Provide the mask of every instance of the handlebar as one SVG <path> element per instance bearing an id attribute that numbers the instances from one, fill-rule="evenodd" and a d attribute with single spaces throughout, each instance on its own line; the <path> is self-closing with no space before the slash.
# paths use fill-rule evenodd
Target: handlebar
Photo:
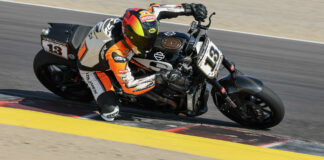
<path id="1" fill-rule="evenodd" d="M 205 29 L 205 30 L 209 29 L 209 28 L 211 24 L 211 20 L 212 16 L 216 15 L 216 14 L 214 11 L 209 17 L 209 23 L 206 25 L 201 25 L 201 22 L 203 21 L 198 21 L 198 27 L 201 29 Z"/>
<path id="2" fill-rule="evenodd" d="M 196 32 L 197 30 L 200 31 L 200 29 L 208 30 L 211 24 L 211 20 L 212 16 L 216 15 L 216 14 L 214 11 L 209 17 L 209 23 L 206 25 L 202 25 L 202 23 L 201 25 L 202 21 L 198 21 L 198 25 L 196 21 L 193 21 L 190 26 L 188 33 L 190 34 Z"/>
<path id="3" fill-rule="evenodd" d="M 213 16 L 217 13 L 213 12 L 209 17 L 209 23 L 206 25 L 201 25 L 202 21 L 198 21 L 198 25 L 196 21 L 193 21 L 191 24 L 190 28 L 189 28 L 188 32 L 190 35 L 190 40 L 192 36 L 193 37 L 195 38 L 195 39 L 192 45 L 188 45 L 185 50 L 186 51 L 190 48 L 195 48 L 198 41 L 199 41 L 199 37 L 201 37 L 203 33 L 202 34 L 202 30 L 205 30 L 205 35 L 207 32 L 207 31 L 209 28 L 211 24 L 211 20 L 212 16 Z"/>

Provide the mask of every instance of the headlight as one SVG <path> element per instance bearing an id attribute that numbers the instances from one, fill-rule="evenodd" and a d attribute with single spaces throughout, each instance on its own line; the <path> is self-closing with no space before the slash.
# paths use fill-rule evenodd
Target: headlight
<path id="1" fill-rule="evenodd" d="M 45 28 L 43 29 L 42 30 L 42 35 L 47 36 L 49 34 L 50 30 L 50 28 Z"/>

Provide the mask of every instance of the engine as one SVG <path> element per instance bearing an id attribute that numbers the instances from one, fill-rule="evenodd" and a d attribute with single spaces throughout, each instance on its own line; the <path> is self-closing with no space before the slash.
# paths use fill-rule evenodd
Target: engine
<path id="1" fill-rule="evenodd" d="M 177 32 L 160 32 L 155 41 L 151 53 L 143 55 L 138 55 L 134 56 L 133 60 L 147 69 L 154 72 L 158 72 L 162 70 L 169 70 L 176 69 L 180 71 L 182 75 L 180 79 L 173 83 L 169 84 L 171 89 L 175 91 L 181 92 L 185 92 L 190 84 L 190 78 L 192 74 L 192 68 L 190 65 L 191 60 L 189 55 L 187 57 L 186 49 L 190 43 L 190 38 L 188 34 Z"/>
<path id="2" fill-rule="evenodd" d="M 187 34 L 183 33 L 175 32 L 160 32 L 155 42 L 151 53 L 143 55 L 136 55 L 133 57 L 133 67 L 131 67 L 133 74 L 140 76 L 152 74 L 155 72 L 158 72 L 162 70 L 171 70 L 175 69 L 179 70 L 181 74 L 180 78 L 175 81 L 171 83 L 159 85 L 154 88 L 153 92 L 146 94 L 149 98 L 155 101 L 165 102 L 166 103 L 177 108 L 181 107 L 183 105 L 187 92 L 191 86 L 192 82 L 192 76 L 191 57 L 186 54 L 186 49 L 190 43 L 190 38 Z M 136 64 L 138 66 L 134 66 Z"/>

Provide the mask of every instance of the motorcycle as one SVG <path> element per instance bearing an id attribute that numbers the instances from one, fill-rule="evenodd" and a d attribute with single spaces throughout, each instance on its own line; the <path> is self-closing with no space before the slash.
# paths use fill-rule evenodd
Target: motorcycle
<path id="1" fill-rule="evenodd" d="M 121 102 L 125 104 L 129 104 L 141 106 L 153 106 L 157 108 L 164 108 L 170 113 L 187 116 L 198 116 L 207 112 L 207 101 L 211 93 L 215 106 L 228 118 L 244 126 L 263 129 L 273 127 L 281 122 L 285 114 L 284 106 L 281 100 L 269 87 L 265 86 L 261 80 L 242 73 L 235 66 L 231 61 L 227 59 L 221 51 L 209 38 L 207 32 L 211 23 L 211 18 L 215 13 L 209 15 L 209 24 L 203 25 L 201 21 L 193 21 L 190 26 L 188 33 L 172 32 L 160 32 L 153 46 L 152 53 L 145 56 L 134 56 L 129 63 L 131 69 L 134 76 L 150 75 L 165 70 L 171 70 L 176 69 L 181 73 L 181 77 L 172 82 L 161 83 L 152 90 L 140 96 L 134 96 L 123 94 L 122 90 L 115 90 Z M 38 79 L 47 89 L 60 96 L 67 99 L 79 101 L 93 101 L 91 91 L 82 79 L 77 68 L 77 53 L 81 44 L 89 32 L 92 27 L 83 25 L 59 23 L 49 23 L 50 27 L 43 29 L 41 36 L 41 44 L 43 49 L 39 51 L 34 60 L 33 66 L 35 74 Z M 228 75 L 222 78 L 218 78 L 221 65 L 229 71 Z"/>

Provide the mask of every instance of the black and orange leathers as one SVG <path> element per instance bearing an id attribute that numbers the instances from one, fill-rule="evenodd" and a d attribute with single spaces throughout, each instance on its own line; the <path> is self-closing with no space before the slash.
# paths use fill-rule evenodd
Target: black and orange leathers
<path id="1" fill-rule="evenodd" d="M 132 50 L 133 46 L 129 46 L 129 43 L 126 43 L 127 39 L 124 39 L 121 30 L 121 21 L 120 17 L 115 19 L 111 18 L 100 22 L 92 28 L 80 49 L 78 55 L 78 64 L 81 74 L 84 79 L 86 78 L 85 73 L 94 73 L 95 78 L 90 78 L 88 79 L 100 81 L 101 87 L 106 91 L 115 90 L 111 83 L 112 77 L 108 77 L 107 71 L 112 71 L 119 84 L 125 93 L 136 95 L 142 94 L 154 88 L 155 84 L 155 75 L 153 75 L 139 79 L 134 79 L 128 66 L 128 63 L 134 54 Z M 158 19 L 177 17 L 179 15 L 188 15 L 182 5 L 166 5 L 152 4 L 149 9 Z M 96 86 L 92 86 L 99 83 L 88 83 L 89 87 L 91 88 L 93 93 L 99 95 L 96 90 Z"/>
<path id="2" fill-rule="evenodd" d="M 123 40 L 121 40 L 107 50 L 105 57 L 109 64 L 111 70 L 114 74 L 117 80 L 125 93 L 136 95 L 142 94 L 154 88 L 155 84 L 155 75 L 153 75 L 143 78 L 135 80 L 131 73 L 130 69 L 128 65 L 129 60 L 127 56 L 131 56 L 128 54 L 132 54 L 130 50 L 124 45 Z"/>

